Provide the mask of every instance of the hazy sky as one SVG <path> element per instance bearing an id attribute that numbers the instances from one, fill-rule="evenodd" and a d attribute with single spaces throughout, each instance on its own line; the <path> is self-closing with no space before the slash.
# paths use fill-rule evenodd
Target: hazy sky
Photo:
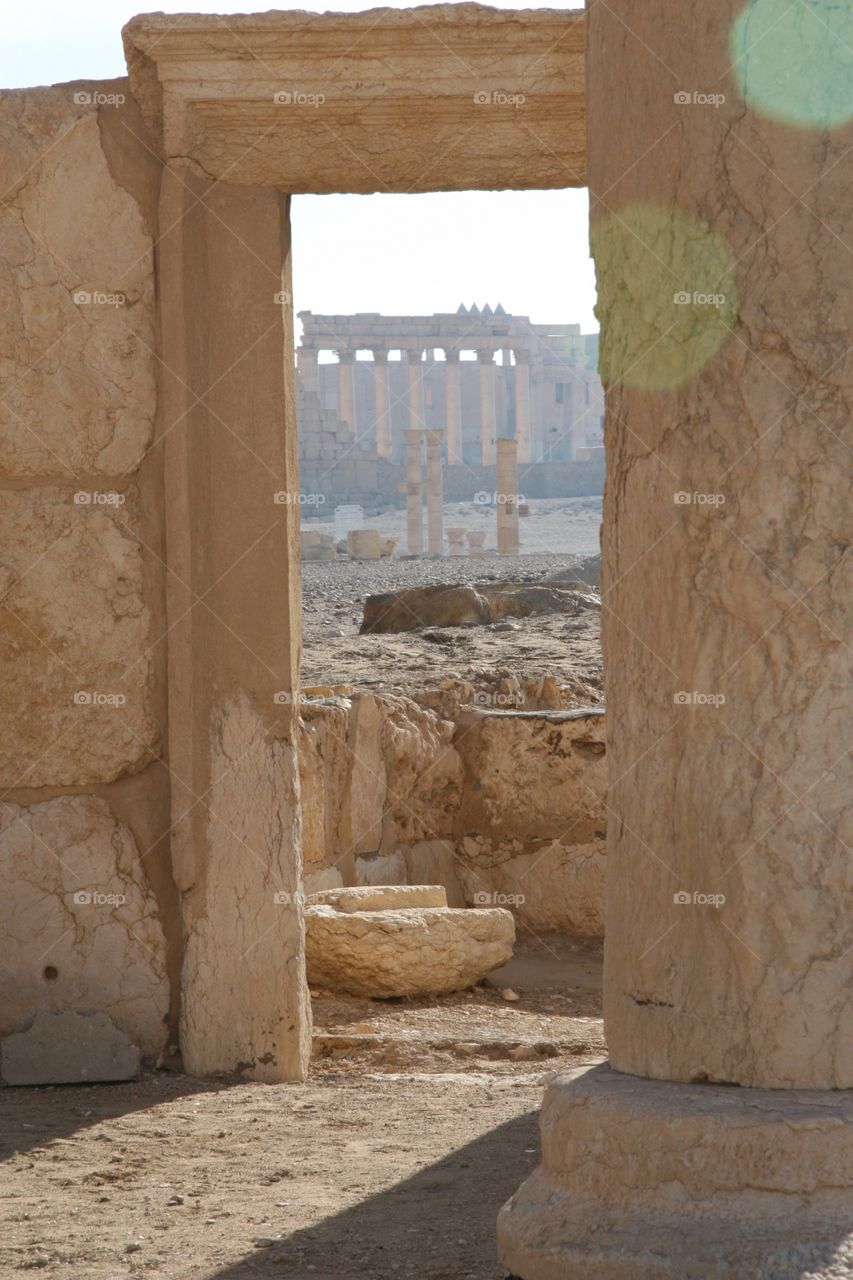
<path id="1" fill-rule="evenodd" d="M 594 275 L 588 256 L 586 191 L 439 193 L 423 195 L 297 196 L 293 200 L 295 308 L 344 314 L 356 311 L 418 314 L 454 310 L 460 304 L 502 302 L 507 311 L 529 315 L 536 322 L 580 322 L 585 332 L 594 329 Z M 78 79 L 115 77 L 126 73 L 119 29 L 134 14 L 147 11 L 145 4 L 118 0 L 4 0 L 3 39 L 0 43 L 0 87 L 22 87 Z M 260 0 L 154 0 L 149 9 L 167 12 L 251 13 L 268 7 Z M 377 7 L 366 0 L 340 0 L 329 7 L 343 12 Z M 533 0 L 492 0 L 496 8 L 539 7 Z M 276 9 L 301 9 L 307 5 L 279 0 Z M 550 6 L 577 10 L 580 2 Z M 413 7 L 392 0 L 391 8 Z"/>

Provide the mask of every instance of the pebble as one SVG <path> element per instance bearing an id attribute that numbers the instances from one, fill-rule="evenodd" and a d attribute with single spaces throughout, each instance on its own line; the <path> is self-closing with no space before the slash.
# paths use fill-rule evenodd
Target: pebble
<path id="1" fill-rule="evenodd" d="M 517 1002 L 521 999 L 517 992 L 510 988 L 502 988 L 499 993 L 502 999 L 508 1002 Z"/>

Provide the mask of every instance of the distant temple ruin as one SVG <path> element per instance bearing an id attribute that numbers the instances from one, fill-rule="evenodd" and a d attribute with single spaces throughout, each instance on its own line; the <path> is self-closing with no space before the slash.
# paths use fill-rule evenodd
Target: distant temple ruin
<path id="1" fill-rule="evenodd" d="M 474 306 L 428 316 L 384 316 L 374 312 L 345 316 L 299 312 L 304 334 L 297 352 L 299 447 L 303 487 L 362 496 L 395 488 L 405 461 L 405 430 L 441 431 L 443 461 L 449 470 L 463 468 L 458 477 L 459 496 L 478 479 L 480 469 L 494 466 L 497 439 L 516 439 L 519 465 L 526 469 L 532 493 L 548 468 L 560 492 L 582 491 L 595 492 L 588 482 L 593 473 L 603 476 L 603 389 L 597 373 L 598 334 L 582 334 L 578 324 L 533 324 L 528 317 L 508 315 L 502 306 Z M 320 355 L 334 351 L 337 361 L 321 362 Z M 569 465 L 553 470 L 555 464 L 593 464 L 579 469 Z"/>

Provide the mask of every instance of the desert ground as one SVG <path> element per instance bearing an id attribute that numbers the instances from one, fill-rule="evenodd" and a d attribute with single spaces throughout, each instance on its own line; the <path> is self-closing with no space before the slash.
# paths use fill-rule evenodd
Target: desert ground
<path id="1" fill-rule="evenodd" d="M 576 619 L 557 614 L 519 620 L 511 626 L 432 628 L 425 632 L 396 635 L 358 635 L 364 595 L 436 584 L 513 581 L 531 583 L 567 574 L 586 557 L 599 554 L 601 498 L 530 501 L 530 517 L 519 521 L 521 554 L 515 558 L 488 553 L 480 558 L 407 559 L 399 557 L 369 562 L 304 563 L 302 567 L 304 646 L 302 669 L 304 685 L 350 683 L 354 688 L 381 687 L 398 694 L 438 687 L 442 680 L 470 680 L 476 687 L 503 675 L 553 676 L 568 690 L 564 705 L 599 705 L 602 701 L 599 613 L 590 612 Z M 494 511 L 473 502 L 449 505 L 444 525 L 488 530 L 494 543 Z M 404 513 L 396 512 L 366 519 L 365 524 L 399 540 L 397 550 L 404 547 Z M 311 528 L 332 533 L 332 521 L 311 521 Z"/>
<path id="2" fill-rule="evenodd" d="M 604 1057 L 599 1004 L 600 944 L 563 935 L 536 938 L 523 929 L 514 959 L 475 990 L 429 1000 L 367 1001 L 313 992 L 315 1032 L 311 1077 L 304 1085 L 262 1085 L 231 1078 L 200 1081 L 172 1071 L 152 1071 L 130 1084 L 3 1090 L 0 1094 L 0 1127 L 5 1172 L 0 1200 L 0 1275 L 32 1270 L 58 1280 L 114 1280 L 151 1275 L 168 1280 L 281 1280 L 305 1276 L 315 1280 L 496 1280 L 504 1274 L 496 1260 L 494 1224 L 497 1211 L 533 1168 L 538 1158 L 537 1111 L 550 1076 L 590 1065 Z"/>

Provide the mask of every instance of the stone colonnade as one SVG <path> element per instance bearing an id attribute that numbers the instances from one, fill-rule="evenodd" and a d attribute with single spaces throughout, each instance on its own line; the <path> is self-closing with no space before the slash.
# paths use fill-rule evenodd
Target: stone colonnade
<path id="1" fill-rule="evenodd" d="M 401 346 L 407 366 L 408 430 L 426 430 L 423 384 L 425 350 L 443 350 L 445 357 L 445 434 L 448 465 L 457 465 L 463 462 L 460 371 L 460 356 L 465 347 L 445 345 L 436 342 L 435 346 L 422 344 Z M 305 390 L 316 392 L 318 387 L 318 352 L 325 349 L 335 351 L 338 359 L 338 416 L 352 427 L 355 401 L 354 366 L 357 348 L 344 346 L 331 339 L 328 349 L 317 345 L 299 348 L 299 365 Z M 494 466 L 496 441 L 499 437 L 496 407 L 496 348 L 476 346 L 480 386 L 480 463 Z M 503 349 L 504 361 L 511 350 L 515 358 L 514 378 L 515 438 L 520 462 L 532 461 L 531 416 L 531 351 L 514 341 L 512 347 Z M 376 426 L 375 446 L 379 456 L 389 458 L 392 452 L 390 395 L 388 365 L 391 346 L 370 346 L 373 359 Z"/>

